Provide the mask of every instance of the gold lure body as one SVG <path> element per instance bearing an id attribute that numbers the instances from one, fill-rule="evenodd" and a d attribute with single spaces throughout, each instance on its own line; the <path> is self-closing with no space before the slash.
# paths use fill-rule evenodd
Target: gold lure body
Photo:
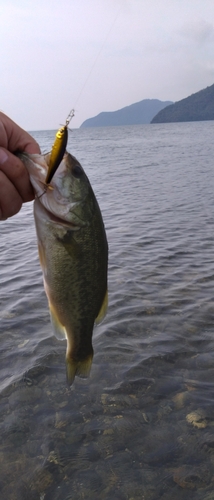
<path id="1" fill-rule="evenodd" d="M 47 186 L 50 182 L 57 169 L 61 162 L 65 153 L 67 144 L 68 136 L 68 126 L 70 122 L 74 115 L 74 109 L 72 109 L 68 116 L 66 120 L 66 124 L 61 128 L 57 131 L 54 143 L 51 150 L 48 168 L 48 172 L 46 178 L 45 183 Z"/>

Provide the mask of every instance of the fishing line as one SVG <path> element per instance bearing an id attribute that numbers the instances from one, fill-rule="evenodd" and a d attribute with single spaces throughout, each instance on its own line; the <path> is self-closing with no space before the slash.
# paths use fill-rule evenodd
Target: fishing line
<path id="1" fill-rule="evenodd" d="M 116 22 L 120 12 L 122 8 L 122 2 L 121 4 L 114 19 L 108 32 L 95 59 L 88 74 L 84 83 L 79 93 L 75 103 L 74 107 L 75 109 L 76 105 L 80 98 L 88 82 L 94 68 L 100 56 L 112 30 Z"/>
<path id="2" fill-rule="evenodd" d="M 44 192 L 37 198 L 39 198 L 46 192 L 53 177 L 64 156 L 66 149 L 68 137 L 68 126 L 70 122 L 74 116 L 75 112 L 74 108 L 72 108 L 66 119 L 65 125 L 60 128 L 57 132 L 55 138 L 51 151 L 50 156 L 48 163 L 48 170 L 47 175 L 45 181 L 45 187 Z M 109 29 L 98 53 L 93 63 L 85 81 L 80 91 L 75 103 L 75 107 L 80 98 L 85 87 L 90 77 L 100 55 L 103 49 L 116 22 L 122 7 L 122 4 L 121 4 L 113 21 Z"/>

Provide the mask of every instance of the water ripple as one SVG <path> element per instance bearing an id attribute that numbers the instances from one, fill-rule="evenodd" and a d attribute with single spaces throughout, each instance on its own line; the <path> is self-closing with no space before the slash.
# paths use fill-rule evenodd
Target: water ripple
<path id="1" fill-rule="evenodd" d="M 1 327 L 0 424 L 2 437 L 0 486 L 2 500 L 15 499 L 93 499 L 96 495 L 105 500 L 114 498 L 155 500 L 159 498 L 186 500 L 211 498 L 213 487 L 214 334 L 214 252 L 213 229 L 214 215 L 213 194 L 214 190 L 213 159 L 214 155 L 213 122 L 74 130 L 70 136 L 68 149 L 81 161 L 90 179 L 102 210 L 109 242 L 109 310 L 106 318 L 94 332 L 94 359 L 90 380 L 77 379 L 71 390 L 66 387 L 64 362 L 65 345 L 53 337 L 38 258 L 31 203 L 26 205 L 20 214 L 1 224 L 1 258 L 0 323 Z M 52 144 L 54 132 L 33 133 L 44 151 L 48 151 Z"/>

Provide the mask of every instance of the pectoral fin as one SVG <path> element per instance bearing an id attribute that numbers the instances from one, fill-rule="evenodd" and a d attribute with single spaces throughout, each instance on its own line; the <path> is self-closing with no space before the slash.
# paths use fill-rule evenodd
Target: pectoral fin
<path id="1" fill-rule="evenodd" d="M 95 318 L 95 323 L 97 324 L 101 323 L 101 322 L 104 318 L 107 312 L 108 304 L 108 290 L 106 290 L 106 293 L 101 307 L 98 315 L 96 319 Z"/>
<path id="2" fill-rule="evenodd" d="M 75 231 L 71 230 L 73 231 L 69 230 L 71 231 L 67 231 L 62 238 L 57 238 L 63 246 L 66 251 L 72 258 L 73 259 L 80 258 L 81 253 L 81 249 L 79 245 L 76 241 L 74 235 Z"/>

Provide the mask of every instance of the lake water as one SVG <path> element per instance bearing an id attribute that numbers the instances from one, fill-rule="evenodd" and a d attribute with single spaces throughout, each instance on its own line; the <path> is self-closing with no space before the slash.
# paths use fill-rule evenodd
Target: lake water
<path id="1" fill-rule="evenodd" d="M 78 158 L 89 177 L 102 211 L 109 244 L 109 308 L 105 321 L 94 330 L 93 343 L 95 353 L 90 378 L 86 380 L 76 379 L 71 389 L 66 385 L 65 364 L 66 341 L 61 342 L 53 337 L 37 254 L 37 247 L 31 203 L 25 205 L 19 214 L 1 224 L 0 353 L 0 500 L 192 500 L 214 500 L 214 184 L 214 122 L 206 122 L 81 129 L 70 132 L 68 150 Z M 44 153 L 50 150 L 55 135 L 53 131 L 33 132 Z"/>

